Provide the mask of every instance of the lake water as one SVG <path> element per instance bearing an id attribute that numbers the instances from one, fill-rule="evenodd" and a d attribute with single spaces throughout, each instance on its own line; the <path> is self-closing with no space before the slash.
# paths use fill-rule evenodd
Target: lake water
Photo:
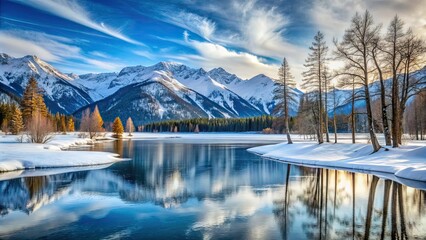
<path id="1" fill-rule="evenodd" d="M 259 145 L 261 143 L 203 142 L 183 142 L 177 138 L 167 140 L 119 141 L 97 145 L 94 150 L 113 151 L 133 160 L 118 163 L 103 169 L 0 181 L 0 239 L 35 239 L 40 238 L 63 239 L 366 239 L 390 239 L 395 238 L 426 239 L 426 192 L 365 174 L 296 166 L 265 159 L 247 152 L 247 148 Z"/>

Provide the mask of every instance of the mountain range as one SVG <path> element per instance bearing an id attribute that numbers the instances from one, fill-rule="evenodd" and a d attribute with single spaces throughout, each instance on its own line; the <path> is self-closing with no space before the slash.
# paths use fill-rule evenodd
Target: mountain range
<path id="1" fill-rule="evenodd" d="M 96 104 L 106 122 L 111 122 L 117 115 L 122 119 L 132 118 L 135 124 L 172 119 L 199 118 L 225 118 L 248 117 L 270 114 L 275 105 L 272 93 L 274 86 L 274 80 L 262 74 L 249 79 L 243 79 L 220 68 L 216 68 L 209 71 L 191 68 L 182 64 L 170 62 L 160 62 L 151 66 L 137 66 L 125 67 L 118 73 L 93 73 L 81 75 L 63 73 L 36 56 L 27 56 L 20 58 L 15 58 L 4 53 L 0 55 L 0 99 L 19 99 L 22 95 L 28 80 L 31 76 L 35 77 L 43 93 L 46 104 L 52 113 L 72 114 L 79 117 L 84 110 L 89 107 L 93 109 Z M 294 89 L 297 94 L 302 95 L 301 91 Z"/>
<path id="2" fill-rule="evenodd" d="M 73 115 L 78 118 L 85 109 L 89 108 L 93 109 L 97 105 L 105 122 L 112 122 L 118 115 L 123 121 L 131 116 L 136 125 L 158 121 L 174 119 L 205 118 L 231 118 L 270 115 L 275 105 L 273 98 L 274 80 L 266 75 L 260 74 L 250 79 L 243 79 L 220 68 L 215 68 L 209 71 L 191 68 L 182 64 L 170 62 L 160 62 L 151 66 L 132 66 L 123 68 L 119 73 L 92 73 L 80 75 L 63 73 L 36 56 L 26 56 L 18 59 L 1 52 L 0 57 L 0 101 L 17 101 L 22 95 L 28 81 L 31 76 L 36 78 L 40 87 L 43 91 L 45 103 L 51 112 Z M 337 89 L 336 93 L 338 113 L 346 114 L 351 111 L 350 100 L 351 90 Z M 415 79 L 420 79 L 422 84 L 418 87 L 426 87 L 426 66 L 410 75 Z M 378 99 L 379 85 L 377 80 L 370 85 L 373 100 Z M 365 106 L 365 102 L 361 99 L 356 101 L 355 107 L 361 109 Z M 330 91 L 328 100 L 329 110 L 333 105 L 332 94 Z M 298 108 L 297 104 L 289 113 L 295 115 Z M 300 98 L 303 94 L 299 89 L 293 89 Z M 363 93 L 363 89 L 359 87 L 356 91 Z M 384 84 L 390 85 L 389 78 Z"/>

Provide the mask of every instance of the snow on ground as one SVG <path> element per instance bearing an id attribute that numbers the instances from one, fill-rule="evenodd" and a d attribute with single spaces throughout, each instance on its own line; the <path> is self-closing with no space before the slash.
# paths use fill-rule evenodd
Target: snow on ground
<path id="1" fill-rule="evenodd" d="M 56 135 L 52 141 L 46 144 L 23 143 L 17 142 L 17 136 L 10 135 L 4 136 L 0 136 L 0 172 L 28 169 L 59 167 L 79 167 L 84 166 L 110 164 L 124 159 L 117 158 L 117 154 L 105 152 L 73 151 L 63 151 L 66 149 L 73 146 L 79 146 L 83 145 L 94 144 L 93 140 L 77 138 L 77 134 L 70 134 L 66 135 Z"/>
<path id="2" fill-rule="evenodd" d="M 383 148 L 376 153 L 372 154 L 372 146 L 364 140 L 358 141 L 364 143 L 359 143 L 353 144 L 347 143 L 349 138 L 343 138 L 343 143 L 326 143 L 319 145 L 312 141 L 297 141 L 293 144 L 282 143 L 273 145 L 262 146 L 248 149 L 248 151 L 258 154 L 264 157 L 300 165 L 319 166 L 324 167 L 344 169 L 355 171 L 379 172 L 393 174 L 397 177 L 419 181 L 426 181 L 426 141 L 408 142 L 404 145 L 398 148 Z"/>

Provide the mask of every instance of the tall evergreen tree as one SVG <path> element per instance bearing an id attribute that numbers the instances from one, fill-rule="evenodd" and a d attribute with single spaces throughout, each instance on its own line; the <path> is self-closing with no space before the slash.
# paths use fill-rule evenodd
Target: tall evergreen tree
<path id="1" fill-rule="evenodd" d="M 285 131 L 287 136 L 288 144 L 292 144 L 289 127 L 289 110 L 291 106 L 295 104 L 296 100 L 296 95 L 293 89 L 296 87 L 294 79 L 290 71 L 290 67 L 285 57 L 279 69 L 278 74 L 279 78 L 275 81 L 274 98 L 276 102 L 276 106 L 274 110 L 275 113 L 278 113 L 283 116 L 284 120 Z"/>
<path id="2" fill-rule="evenodd" d="M 24 122 L 25 122 L 31 119 L 32 115 L 37 112 L 39 112 L 42 116 L 47 117 L 48 113 L 48 111 L 43 98 L 42 91 L 38 86 L 36 79 L 32 76 L 29 80 L 27 85 L 24 91 L 21 103 L 22 113 L 23 118 Z"/>
<path id="3" fill-rule="evenodd" d="M 20 133 L 23 130 L 24 126 L 22 116 L 22 114 L 19 108 L 20 107 L 15 107 L 14 110 L 11 120 L 11 130 L 12 134 L 16 135 Z"/>
<path id="4" fill-rule="evenodd" d="M 96 105 L 92 114 L 91 113 L 91 117 L 94 125 L 95 124 L 96 125 L 96 129 L 103 129 L 103 125 L 104 123 L 99 111 L 98 106 Z"/>
<path id="5" fill-rule="evenodd" d="M 75 130 L 75 126 L 74 121 L 72 117 L 70 117 L 67 123 L 67 128 L 68 132 L 74 132 Z"/>
<path id="6" fill-rule="evenodd" d="M 112 126 L 112 130 L 114 134 L 114 137 L 120 138 L 122 135 L 124 131 L 124 129 L 121 121 L 119 117 L 116 117 L 114 121 Z"/>
<path id="7" fill-rule="evenodd" d="M 317 96 L 318 108 L 318 112 L 316 121 L 318 125 L 317 130 L 318 143 L 323 143 L 324 117 L 324 105 L 323 101 L 324 81 L 324 74 L 326 63 L 328 48 L 324 39 L 324 34 L 319 31 L 315 36 L 311 46 L 309 48 L 311 51 L 305 61 L 305 66 L 309 69 L 303 73 L 303 88 L 307 91 L 311 92 L 315 92 Z"/>

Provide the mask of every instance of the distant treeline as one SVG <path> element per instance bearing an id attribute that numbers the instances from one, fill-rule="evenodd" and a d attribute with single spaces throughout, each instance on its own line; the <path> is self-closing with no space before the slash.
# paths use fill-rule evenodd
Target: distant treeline
<path id="1" fill-rule="evenodd" d="M 173 120 L 158 122 L 151 123 L 138 127 L 138 131 L 151 132 L 236 132 L 257 131 L 261 131 L 267 128 L 272 128 L 273 123 L 276 118 L 271 116 L 260 116 L 258 117 L 241 118 L 213 119 L 204 118 L 181 120 Z"/>

